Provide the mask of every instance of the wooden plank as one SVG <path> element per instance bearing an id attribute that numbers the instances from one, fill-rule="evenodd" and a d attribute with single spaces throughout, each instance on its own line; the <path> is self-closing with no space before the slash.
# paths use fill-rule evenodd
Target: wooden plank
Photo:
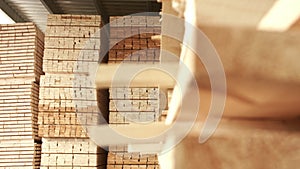
<path id="1" fill-rule="evenodd" d="M 158 100 L 110 100 L 110 111 L 121 112 L 158 112 L 159 102 Z"/>
<path id="2" fill-rule="evenodd" d="M 109 90 L 110 96 L 109 94 L 110 99 L 120 99 L 118 100 L 127 99 L 131 99 L 142 100 L 147 99 L 151 100 L 154 99 L 154 100 L 158 98 L 159 93 L 159 89 L 157 88 L 110 88 Z"/>
<path id="3" fill-rule="evenodd" d="M 172 8 L 172 1 L 168 0 L 164 0 L 162 4 L 162 28 L 161 35 L 162 33 L 161 42 L 161 46 L 162 52 L 168 51 L 179 58 L 181 50 L 181 42 L 169 36 L 165 36 L 163 35 L 167 35 L 168 32 L 172 31 L 176 31 L 176 35 L 180 37 L 182 37 L 184 32 L 183 25 L 182 24 L 184 23 L 178 23 L 171 20 L 166 19 L 166 15 L 168 15 L 176 17 L 180 14 Z M 162 53 L 161 60 L 162 62 L 166 61 L 170 61 L 175 60 L 169 57 L 168 57 L 167 53 L 164 54 Z M 173 29 L 175 27 L 178 29 Z M 182 26 L 178 26 L 181 25 L 182 25 Z"/>
<path id="4" fill-rule="evenodd" d="M 98 61 L 99 59 L 99 51 L 95 50 L 86 50 L 82 49 L 82 50 L 65 49 L 59 50 L 61 49 L 45 49 L 44 52 L 44 60 L 59 60 L 78 61 L 92 61 L 90 62 Z"/>
<path id="5" fill-rule="evenodd" d="M 82 61 L 78 61 L 60 60 L 44 60 L 43 65 L 43 70 L 47 73 L 61 73 L 80 74 L 88 74 L 89 70 L 90 72 L 91 67 L 96 67 L 94 66 L 98 65 L 98 61 L 88 62 Z"/>
<path id="6" fill-rule="evenodd" d="M 58 137 L 73 138 L 88 138 L 88 136 L 83 126 L 79 125 L 39 125 L 39 131 L 38 135 L 44 138 Z"/>
<path id="7" fill-rule="evenodd" d="M 97 92 L 95 89 L 83 88 L 40 88 L 39 94 L 40 92 L 40 97 L 38 97 L 42 100 L 53 99 L 72 100 L 93 100 L 93 101 L 97 100 Z"/>
<path id="8" fill-rule="evenodd" d="M 299 74 L 300 70 L 296 63 L 298 62 L 299 44 L 299 38 L 294 37 L 300 37 L 299 32 L 286 32 L 285 33 L 253 31 L 248 29 L 232 28 L 224 28 L 205 26 L 199 25 L 202 30 L 211 41 L 215 47 L 223 64 L 226 78 L 227 92 L 226 104 L 223 116 L 230 117 L 265 118 L 285 118 L 298 116 L 300 108 L 296 101 L 299 99 L 299 87 L 300 79 Z M 185 59 L 185 64 L 190 67 L 192 72 L 196 72 L 196 79 L 200 88 L 200 100 L 210 100 L 211 96 L 210 84 L 206 69 L 197 57 L 191 50 L 184 54 Z M 200 113 L 201 119 L 205 119 L 211 103 L 205 101 L 201 103 Z M 284 101 L 278 95 L 285 96 Z M 226 39 L 230 39 L 230 44 Z M 212 67 L 212 71 L 217 70 Z M 269 50 L 271 48 L 274 50 Z"/>
<path id="9" fill-rule="evenodd" d="M 98 26 L 90 26 L 92 27 L 87 26 L 83 27 L 84 26 L 47 26 L 45 34 L 46 34 L 46 37 L 67 37 L 86 38 L 100 38 L 100 27 Z"/>
<path id="10" fill-rule="evenodd" d="M 45 37 L 45 48 L 54 49 L 81 49 L 98 50 L 100 49 L 100 39 L 80 38 L 67 38 L 69 37 L 63 38 L 53 38 Z M 86 45 L 87 43 L 91 45 Z"/>
<path id="11" fill-rule="evenodd" d="M 98 112 L 98 109 L 97 102 L 95 99 L 94 101 L 88 100 L 70 100 L 51 99 L 47 100 L 40 100 L 39 103 L 39 111 L 75 111 L 75 110 L 87 112 Z"/>
<path id="12" fill-rule="evenodd" d="M 108 153 L 107 164 L 110 165 L 124 165 L 122 164 L 129 165 L 139 165 L 137 164 L 144 165 L 150 165 L 157 164 L 158 162 L 157 155 L 155 154 L 148 154 L 134 153 L 120 152 L 116 153 L 110 152 Z"/>
<path id="13" fill-rule="evenodd" d="M 58 138 L 50 138 L 48 139 L 43 139 L 42 157 L 41 164 L 42 167 L 68 167 L 72 166 L 77 167 L 94 167 L 103 165 L 105 161 L 106 155 L 105 151 L 101 149 L 94 143 L 90 139 Z"/>
<path id="14" fill-rule="evenodd" d="M 263 17 L 271 8 L 275 1 L 273 0 L 264 1 L 264 3 L 260 3 L 260 1 L 254 1 L 248 2 L 244 1 L 244 2 L 236 0 L 232 0 L 220 3 L 217 1 L 200 0 L 200 1 L 195 2 L 194 7 L 197 7 L 196 12 L 197 17 L 204 25 L 225 26 L 248 27 L 254 29 L 255 29 Z M 184 12 L 184 5 L 181 5 L 176 9 L 182 13 Z M 246 23 L 245 18 L 247 18 L 247 22 Z M 258 7 L 257 4 L 261 4 Z"/>
<path id="15" fill-rule="evenodd" d="M 263 167 L 264 168 L 271 168 L 275 165 L 280 168 L 285 167 L 292 168 L 299 165 L 297 162 L 300 157 L 299 147 L 298 143 L 299 138 L 299 120 L 295 119 L 285 120 L 280 121 L 266 120 L 229 119 L 223 119 L 211 138 L 205 144 L 199 144 L 198 139 L 200 130 L 203 126 L 203 122 L 196 123 L 188 137 L 185 138 L 182 142 L 169 152 L 161 157 L 161 163 L 162 167 L 170 168 L 174 169 L 202 167 L 212 169 L 220 165 L 224 166 L 224 168 L 232 168 L 237 169 L 242 167 L 246 169 Z M 261 147 L 258 149 L 249 149 L 250 145 L 254 147 Z M 292 147 L 294 150 L 292 154 L 289 152 Z M 175 152 L 176 156 L 168 156 Z M 214 163 L 217 159 L 218 163 Z M 204 156 L 199 154 L 206 154 Z M 279 159 L 275 161 L 274 159 Z"/>
<path id="16" fill-rule="evenodd" d="M 70 15 L 66 14 L 64 15 L 49 15 L 48 18 L 47 22 L 47 26 L 56 26 L 61 25 L 66 26 L 64 25 L 75 26 L 94 26 L 99 27 L 102 25 L 101 22 L 101 17 L 98 15 Z"/>
<path id="17" fill-rule="evenodd" d="M 161 168 L 157 165 L 107 165 L 107 169 L 158 169 Z"/>
<path id="18" fill-rule="evenodd" d="M 117 78 L 115 78 L 115 74 L 119 71 L 120 71 L 119 65 L 115 64 L 101 64 L 98 69 L 96 80 L 97 89 L 98 88 L 107 88 L 111 87 L 113 81 L 114 83 L 114 87 L 124 87 L 128 85 L 131 87 L 153 87 L 170 88 L 174 87 L 175 84 L 173 78 L 163 72 L 156 69 L 152 69 L 146 70 L 140 73 L 135 77 L 129 79 L 132 79 L 130 83 L 129 85 L 128 83 L 128 79 L 127 75 L 132 72 L 137 73 L 137 70 L 142 70 L 147 67 L 152 68 L 157 68 L 161 66 L 165 68 L 171 72 L 177 72 L 177 64 L 167 64 L 163 65 L 159 64 L 122 64 L 121 68 L 124 74 L 121 76 Z"/>
<path id="19" fill-rule="evenodd" d="M 69 112 L 39 112 L 38 118 L 39 116 L 39 122 L 37 122 L 41 125 L 91 125 L 95 124 L 94 125 L 98 124 L 98 113 L 88 112 L 81 113 Z"/>
<path id="20" fill-rule="evenodd" d="M 91 81 L 86 75 L 62 74 L 49 74 L 49 73 L 44 76 L 41 76 L 41 81 L 40 83 L 41 87 L 60 87 L 69 88 L 74 87 L 91 88 L 95 88 L 95 84 L 91 82 Z"/>

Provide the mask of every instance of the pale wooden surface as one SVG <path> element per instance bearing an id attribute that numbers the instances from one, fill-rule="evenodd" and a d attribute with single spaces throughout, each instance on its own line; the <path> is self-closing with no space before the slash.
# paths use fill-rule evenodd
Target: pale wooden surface
<path id="1" fill-rule="evenodd" d="M 297 168 L 299 165 L 300 155 L 300 145 L 299 147 L 300 133 L 299 120 L 289 121 L 267 121 L 261 120 L 223 119 L 218 128 L 212 137 L 205 144 L 199 144 L 198 139 L 198 135 L 202 124 L 196 124 L 192 132 L 175 148 L 166 154 L 158 157 L 165 160 L 160 160 L 161 166 L 164 169 L 166 168 L 183 169 L 181 168 L 190 169 L 204 168 L 209 169 L 251 169 L 255 168 L 262 169 L 284 169 Z M 174 167 L 171 166 L 173 162 Z"/>
<path id="2" fill-rule="evenodd" d="M 207 24 L 201 19 L 201 15 L 193 15 L 193 11 L 200 12 L 198 4 L 194 10 L 190 3 L 190 9 L 186 11 L 186 20 L 200 29 L 208 38 L 216 49 L 223 64 L 226 77 L 227 89 L 227 97 L 224 114 L 225 117 L 246 117 L 259 118 L 257 117 L 269 118 L 293 117 L 299 115 L 300 109 L 298 103 L 300 90 L 299 85 L 300 81 L 298 61 L 298 54 L 300 53 L 299 42 L 300 33 L 298 31 L 278 32 L 273 32 L 257 31 L 250 27 L 241 27 L 233 24 L 228 26 L 214 25 Z M 189 47 L 183 46 L 182 58 L 184 62 L 196 75 L 197 81 L 200 88 L 200 100 L 202 100 L 200 114 L 202 121 L 205 117 L 209 109 L 211 95 L 209 79 L 204 66 L 193 52 Z M 196 36 L 196 32 L 184 32 L 188 35 Z M 200 43 L 197 39 L 193 39 L 196 45 Z M 218 70 L 212 66 L 211 71 Z M 204 49 L 200 52 L 204 53 L 208 50 Z M 211 56 L 200 56 L 203 57 L 213 57 Z M 176 104 L 179 108 L 180 103 Z"/>
<path id="3" fill-rule="evenodd" d="M 178 13 L 172 8 L 171 1 L 163 1 L 162 6 L 162 23 L 161 27 L 162 27 L 161 47 L 161 60 L 162 62 L 167 61 L 174 60 L 174 57 L 173 59 L 168 57 L 169 56 L 164 56 L 167 54 L 164 52 L 168 52 L 179 58 L 181 50 L 181 42 L 169 36 L 167 36 L 168 31 L 173 30 L 171 31 L 176 31 L 178 35 L 182 37 L 183 35 L 184 30 L 183 25 L 179 25 L 167 19 L 165 14 L 172 16 L 177 17 Z"/>
<path id="4" fill-rule="evenodd" d="M 180 3 L 184 1 L 189 3 L 193 2 L 197 10 L 194 15 L 201 20 L 201 23 L 205 25 L 216 26 L 229 26 L 240 27 L 263 30 L 278 31 L 284 31 L 288 30 L 291 25 L 299 18 L 299 12 L 295 11 L 298 9 L 291 9 L 293 7 L 298 5 L 296 1 L 286 2 L 283 1 L 279 2 L 275 0 L 267 0 L 262 2 L 258 0 L 248 1 L 229 0 L 221 2 L 217 0 L 173 0 L 173 4 L 177 1 L 178 6 L 173 5 L 180 13 L 184 13 L 185 5 L 186 3 Z M 289 12 L 280 8 L 280 6 L 285 6 L 283 7 L 290 9 Z M 170 3 L 170 0 L 165 0 L 164 3 L 166 4 Z M 173 11 L 173 9 L 169 9 L 169 11 Z M 277 21 L 273 20 L 277 17 Z M 188 16 L 191 18 L 194 16 Z M 276 23 L 278 22 L 282 25 Z"/>
<path id="5" fill-rule="evenodd" d="M 227 86 L 227 98 L 224 116 L 255 117 L 288 117 L 299 116 L 300 112 L 300 108 L 298 103 L 300 94 L 300 69 L 298 65 L 300 49 L 299 47 L 300 41 L 300 32 L 282 33 L 257 32 L 245 29 L 229 28 L 223 28 L 204 26 L 199 25 L 203 31 L 209 38 L 219 54 L 225 70 Z M 210 103 L 205 103 L 210 97 L 210 90 L 208 78 L 203 66 L 201 62 L 196 62 L 195 69 L 197 80 L 201 90 L 199 96 L 203 98 L 204 104 L 202 113 L 206 112 L 205 105 Z M 194 65 L 195 61 L 190 60 L 194 55 L 191 52 L 185 63 Z"/>
<path id="6" fill-rule="evenodd" d="M 171 72 L 177 73 L 177 64 L 159 64 L 161 63 L 153 64 L 133 64 L 125 63 L 120 65 L 118 64 L 100 64 L 97 72 L 96 79 L 96 84 L 97 88 L 121 87 L 125 87 L 129 85 L 131 87 L 152 87 L 171 88 L 174 86 L 175 82 L 173 78 L 168 74 L 156 68 L 162 67 Z M 136 74 L 139 70 L 141 72 Z M 146 68 L 149 70 L 144 70 Z"/>
<path id="7" fill-rule="evenodd" d="M 263 32 L 255 32 L 255 26 L 263 14 L 256 11 L 264 8 L 266 4 L 272 1 L 265 1 L 260 7 L 250 5 L 256 1 L 238 2 L 229 6 L 224 6 L 228 1 L 220 2 L 216 5 L 212 5 L 213 1 L 208 2 L 211 6 L 201 10 L 206 5 L 200 5 L 202 1 L 197 1 L 197 13 L 193 17 L 189 17 L 194 25 L 199 27 L 208 37 L 216 48 L 223 63 L 226 75 L 228 92 L 223 119 L 212 137 L 203 144 L 199 144 L 198 139 L 209 109 L 211 96 L 209 80 L 203 65 L 197 60 L 194 53 L 188 50 L 185 56 L 185 61 L 197 75 L 197 80 L 200 87 L 199 91 L 201 99 L 198 121 L 189 135 L 176 147 L 171 151 L 159 157 L 162 169 L 180 169 L 185 168 L 189 169 L 204 168 L 211 169 L 260 168 L 281 169 L 298 167 L 300 131 L 299 122 L 300 108 L 299 104 L 300 88 L 299 68 L 297 64 L 299 60 L 299 33 L 296 28 L 286 33 Z M 249 3 L 242 6 L 243 11 L 233 9 L 234 5 L 239 5 L 243 3 Z M 211 13 L 211 17 L 200 15 L 204 11 Z M 246 11 L 253 7 L 256 12 Z M 229 16 L 236 12 L 240 14 L 233 16 Z"/>

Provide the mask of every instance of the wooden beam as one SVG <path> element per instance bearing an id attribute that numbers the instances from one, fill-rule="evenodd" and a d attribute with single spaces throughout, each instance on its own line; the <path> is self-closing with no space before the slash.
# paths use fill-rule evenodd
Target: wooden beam
<path id="1" fill-rule="evenodd" d="M 221 2 L 217 0 L 200 0 L 195 2 L 195 6 L 197 7 L 196 12 L 197 17 L 199 21 L 203 24 L 225 26 L 230 26 L 249 27 L 255 29 L 265 14 L 269 11 L 272 6 L 277 0 L 267 0 L 262 3 L 260 0 L 247 1 L 231 0 L 223 1 Z"/>
<path id="2" fill-rule="evenodd" d="M 170 64 L 166 65 L 156 64 L 128 64 L 126 63 L 121 66 L 117 64 L 100 64 L 97 74 L 96 80 L 96 84 L 97 88 L 106 88 L 115 87 L 125 87 L 128 85 L 131 87 L 154 87 L 169 88 L 173 88 L 175 84 L 174 79 L 169 75 L 164 72 L 159 70 L 160 65 L 161 66 L 172 72 L 176 72 L 178 67 L 177 64 Z M 133 78 L 130 78 L 130 74 L 136 75 L 134 74 L 141 70 L 146 68 L 155 68 L 147 70 L 141 72 Z M 131 82 L 127 79 L 132 79 Z"/>
<path id="3" fill-rule="evenodd" d="M 272 7 L 266 14 L 262 19 L 257 27 L 259 30 L 274 31 L 285 31 L 289 29 L 300 17 L 300 11 L 299 7 L 300 5 L 300 1 L 295 1 L 277 0 Z M 288 11 L 285 9 L 289 9 Z"/>
<path id="4" fill-rule="evenodd" d="M 178 13 L 172 8 L 172 2 L 169 0 L 163 0 L 162 6 L 162 10 L 161 29 L 162 27 L 161 34 L 162 34 L 161 39 L 161 60 L 162 62 L 176 59 L 176 58 L 169 57 L 166 53 L 167 52 L 178 57 L 179 58 L 180 57 L 181 47 L 181 38 L 180 40 L 172 38 L 173 37 L 169 35 L 176 35 L 182 37 L 183 37 L 184 31 L 184 21 L 178 19 L 176 20 L 172 18 L 169 17 L 172 16 L 175 18 L 177 18 Z M 176 29 L 172 28 L 176 27 Z"/>
<path id="5" fill-rule="evenodd" d="M 199 29 L 192 29 L 184 34 L 192 39 L 186 42 L 189 46 L 184 46 L 182 56 L 185 64 L 192 69 L 196 76 L 200 92 L 201 102 L 199 117 L 203 120 L 207 118 L 211 103 L 212 93 L 211 89 L 212 85 L 212 79 L 219 81 L 222 74 L 217 74 L 212 78 L 208 77 L 207 72 L 214 73 L 221 72 L 215 62 L 207 58 L 216 58 L 210 49 L 209 40 L 215 48 L 219 55 L 223 65 L 226 78 L 226 88 L 227 90 L 225 104 L 225 109 L 218 112 L 224 112 L 222 117 L 265 118 L 275 118 L 279 119 L 299 116 L 300 108 L 298 103 L 300 91 L 300 77 L 299 75 L 300 69 L 298 65 L 299 59 L 298 55 L 300 52 L 299 43 L 300 45 L 300 32 L 272 32 L 258 31 L 251 29 L 235 26 L 214 26 L 203 24 L 198 15 L 194 16 L 191 15 L 190 19 L 194 17 L 196 21 L 192 27 L 198 27 Z M 181 104 L 171 103 L 174 111 L 170 111 L 168 117 L 172 117 L 170 115 L 175 115 Z M 209 41 L 203 38 L 199 37 L 199 30 L 200 30 L 208 37 Z M 214 83 L 215 87 L 223 83 Z M 178 95 L 173 93 L 175 98 L 179 98 Z M 224 85 L 216 87 L 223 89 Z M 199 61 L 199 56 L 203 58 Z M 221 94 L 224 92 L 217 92 Z"/>
<path id="6" fill-rule="evenodd" d="M 159 162 L 162 168 L 174 169 L 191 168 L 196 168 L 215 169 L 220 167 L 226 169 L 249 169 L 256 168 L 273 169 L 275 165 L 278 168 L 295 168 L 299 167 L 300 153 L 299 143 L 300 139 L 299 134 L 300 130 L 299 125 L 300 120 L 278 121 L 257 120 L 223 119 L 212 137 L 204 144 L 199 144 L 198 140 L 200 127 L 204 124 L 195 124 L 194 128 L 189 135 L 173 149 L 159 157 Z"/>

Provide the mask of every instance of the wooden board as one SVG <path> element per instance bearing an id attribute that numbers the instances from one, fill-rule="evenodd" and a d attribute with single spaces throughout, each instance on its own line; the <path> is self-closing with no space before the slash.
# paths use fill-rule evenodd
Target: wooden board
<path id="1" fill-rule="evenodd" d="M 43 70 L 48 73 L 60 73 L 79 74 L 88 74 L 93 68 L 96 69 L 98 64 L 98 61 L 89 62 L 83 61 L 78 61 L 60 60 L 44 60 L 43 65 Z"/>
<path id="2" fill-rule="evenodd" d="M 83 26 L 81 27 L 88 26 L 95 26 L 100 27 L 102 23 L 101 22 L 101 16 L 97 15 L 74 15 L 67 14 L 63 15 L 49 15 L 48 18 L 47 22 L 47 26 L 56 26 L 60 25 L 67 26 L 65 25 L 74 26 Z"/>
<path id="3" fill-rule="evenodd" d="M 45 48 L 50 49 L 81 49 L 83 48 L 91 50 L 100 50 L 100 39 L 98 38 L 82 38 L 64 37 L 47 37 L 46 35 L 45 40 Z M 86 43 L 90 43 L 93 45 L 86 45 Z"/>
<path id="4" fill-rule="evenodd" d="M 41 167 L 72 167 L 95 167 L 100 166 L 106 163 L 105 158 L 106 160 L 106 152 L 102 149 L 98 147 L 91 140 L 87 139 L 78 139 L 54 138 L 50 138 L 48 139 L 43 139 L 43 141 Z"/>
<path id="5" fill-rule="evenodd" d="M 53 26 L 49 26 L 51 25 L 47 26 L 45 34 L 46 34 L 46 37 L 67 37 L 86 38 L 100 38 L 100 27 L 98 26 L 88 26 L 90 25 L 84 26 L 71 26 L 67 25 Z"/>
<path id="6" fill-rule="evenodd" d="M 108 154 L 107 160 L 107 164 L 110 165 L 139 165 L 137 164 L 144 165 L 153 165 L 158 164 L 157 154 L 148 154 L 134 153 L 120 152 L 116 153 L 110 152 Z"/>
<path id="7" fill-rule="evenodd" d="M 203 123 L 196 123 L 193 129 L 185 139 L 171 151 L 161 157 L 161 161 L 162 167 L 175 169 L 188 168 L 194 168 L 203 167 L 209 169 L 213 169 L 221 165 L 224 169 L 241 168 L 249 169 L 252 168 L 266 168 L 271 169 L 275 166 L 279 168 L 292 168 L 298 165 L 297 161 L 299 161 L 300 155 L 298 142 L 299 138 L 299 120 L 295 119 L 285 120 L 280 121 L 264 120 L 231 119 L 230 119 L 223 119 L 211 138 L 203 144 L 199 144 L 198 139 L 200 131 L 203 126 Z M 294 149 L 293 153 L 291 153 L 290 149 Z M 171 154 L 177 154 L 174 156 Z M 275 162 L 274 159 L 278 159 Z"/>
<path id="8" fill-rule="evenodd" d="M 71 49 L 61 49 L 63 50 L 57 49 L 47 49 L 47 47 L 44 51 L 44 60 L 57 60 L 64 61 L 62 60 L 75 61 L 88 61 L 92 62 L 100 60 L 99 59 L 99 51 L 95 50 L 87 50 L 81 49 L 77 50 Z"/>
<path id="9" fill-rule="evenodd" d="M 35 143 L 34 144 L 34 140 L 30 140 L 26 141 L 26 139 L 21 140 L 23 141 L 17 142 L 17 140 L 9 140 L 5 141 L 1 139 L 0 142 L 1 142 L 0 151 L 0 161 L 1 159 L 0 167 L 14 168 L 15 167 L 22 167 L 20 166 L 35 168 L 40 165 L 41 149 L 41 144 Z"/>
<path id="10" fill-rule="evenodd" d="M 90 89 L 94 89 L 95 88 L 95 84 L 91 82 L 91 80 L 85 75 L 75 74 L 77 75 L 71 74 L 48 74 L 44 76 L 41 76 L 41 79 L 40 86 L 46 88 L 67 88 L 78 87 Z"/>
<path id="11" fill-rule="evenodd" d="M 111 16 L 110 19 L 110 26 L 113 27 L 120 27 L 129 26 L 136 27 L 140 26 L 147 27 L 159 27 L 160 25 L 160 17 L 158 16 Z"/>
<path id="12" fill-rule="evenodd" d="M 40 89 L 40 100 L 54 99 L 69 100 L 85 100 L 96 101 L 97 99 L 97 92 L 95 89 L 89 88 L 74 88 L 76 87 L 70 88 L 49 88 L 43 87 L 41 88 Z"/>
<path id="13" fill-rule="evenodd" d="M 107 165 L 107 169 L 158 169 L 161 168 L 157 165 Z"/>
<path id="14" fill-rule="evenodd" d="M 121 70 L 127 71 L 133 73 L 131 72 L 136 72 L 136 70 L 140 70 L 146 67 L 147 68 L 148 67 L 152 69 L 145 70 L 140 73 L 132 79 L 130 83 L 130 87 L 158 87 L 158 86 L 162 88 L 173 88 L 175 84 L 174 79 L 167 74 L 162 71 L 157 70 L 153 68 L 155 68 L 161 66 L 171 72 L 177 72 L 178 65 L 173 63 L 167 64 L 133 64 L 127 63 L 122 65 L 121 69 L 119 69 L 119 65 L 117 64 L 101 64 L 98 69 L 96 80 L 97 89 L 98 88 L 107 88 L 111 87 L 113 80 L 114 82 L 114 86 L 117 87 L 124 87 L 129 84 L 128 83 L 128 77 L 124 76 L 120 77 L 117 78 L 119 79 L 114 78 L 116 73 Z"/>

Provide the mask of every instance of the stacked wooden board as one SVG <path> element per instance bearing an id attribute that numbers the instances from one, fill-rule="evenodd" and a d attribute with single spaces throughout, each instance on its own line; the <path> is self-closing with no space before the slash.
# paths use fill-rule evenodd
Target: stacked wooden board
<path id="1" fill-rule="evenodd" d="M 150 63 L 158 62 L 160 54 L 160 43 L 151 39 L 152 35 L 160 34 L 160 27 L 159 16 L 127 16 L 123 17 L 110 17 L 110 44 L 111 48 L 109 51 L 109 56 L 108 63 L 119 63 L 124 61 L 132 63 L 141 63 L 145 62 Z M 110 88 L 110 104 L 109 108 L 110 112 L 109 119 L 109 123 L 114 124 L 119 124 L 130 123 L 130 119 L 136 122 L 152 122 L 157 121 L 159 114 L 159 92 L 158 88 Z"/>
<path id="2" fill-rule="evenodd" d="M 158 88 L 111 88 L 110 91 L 109 122 L 111 124 L 126 124 L 134 122 L 141 123 L 146 123 L 158 121 L 159 117 L 159 93 Z"/>
<path id="3" fill-rule="evenodd" d="M 120 63 L 124 62 L 137 63 L 154 63 L 160 61 L 160 43 L 151 39 L 152 36 L 160 34 L 161 28 L 158 16 L 127 16 L 123 17 L 111 17 L 110 28 L 110 46 L 108 63 Z M 159 99 L 159 89 L 154 87 L 150 88 L 145 88 L 142 87 L 138 88 L 109 88 L 109 97 L 110 101 L 109 106 L 109 123 L 115 125 L 124 125 L 132 123 L 152 123 L 160 120 Z M 159 169 L 157 155 L 155 154 L 132 153 L 127 151 L 127 148 L 122 146 L 110 147 L 107 159 L 107 169 L 135 169 L 139 168 L 144 169 Z"/>
<path id="4" fill-rule="evenodd" d="M 44 40 L 44 34 L 32 23 L 17 23 L 19 24 L 0 25 L 0 168 L 38 168 L 40 164 L 41 146 L 40 138 L 38 136 L 37 115 L 38 117 L 38 107 L 39 85 L 40 75 L 43 74 L 42 69 L 42 63 Z"/>
<path id="5" fill-rule="evenodd" d="M 39 126 L 39 136 L 43 138 L 42 155 L 41 168 L 46 169 L 63 168 L 61 169 L 74 168 L 81 168 L 88 169 L 105 168 L 106 164 L 106 152 L 98 147 L 89 139 L 85 129 L 86 125 L 94 125 L 98 123 L 98 105 L 97 100 L 99 96 L 95 87 L 95 85 L 89 77 L 89 70 L 97 67 L 99 58 L 100 46 L 100 34 L 98 31 L 101 27 L 101 20 L 100 16 L 83 15 L 49 15 L 45 37 L 45 46 L 43 68 L 45 75 L 41 77 L 39 112 L 39 116 L 38 120 Z"/>
<path id="6" fill-rule="evenodd" d="M 118 168 L 123 167 L 123 169 L 126 168 L 134 168 L 153 169 L 159 169 L 157 155 L 155 154 L 148 154 L 134 153 L 114 152 L 110 152 L 107 157 L 108 161 L 107 162 L 107 168 L 110 169 Z"/>
<path id="7" fill-rule="evenodd" d="M 119 63 L 123 61 L 126 62 L 148 62 L 159 62 L 160 50 L 160 43 L 156 41 L 151 39 L 152 36 L 160 34 L 161 28 L 159 20 L 159 16 L 127 16 L 123 17 L 111 17 L 110 28 L 110 42 L 109 59 L 109 63 Z"/>
<path id="8" fill-rule="evenodd" d="M 106 161 L 105 160 L 107 155 L 105 151 L 101 149 L 93 142 L 89 139 L 76 139 L 54 138 L 44 138 L 43 140 L 42 149 L 43 153 L 42 154 L 41 169 L 55 169 L 60 168 L 65 169 L 74 168 L 87 169 L 94 169 L 105 168 Z"/>
<path id="9" fill-rule="evenodd" d="M 100 32 L 97 33 L 101 26 L 101 20 L 100 16 L 72 15 L 49 15 L 45 37 L 45 47 L 43 69 L 46 75 L 41 77 L 41 88 L 39 109 L 40 113 L 39 118 L 39 135 L 43 137 L 88 137 L 84 129 L 84 125 L 97 124 L 97 93 L 94 85 L 88 78 L 89 71 L 92 67 L 98 65 L 100 46 Z M 84 109 L 84 116 L 81 120 L 77 119 L 79 108 L 79 107 L 86 106 Z M 93 118 L 89 120 L 85 119 Z"/>

